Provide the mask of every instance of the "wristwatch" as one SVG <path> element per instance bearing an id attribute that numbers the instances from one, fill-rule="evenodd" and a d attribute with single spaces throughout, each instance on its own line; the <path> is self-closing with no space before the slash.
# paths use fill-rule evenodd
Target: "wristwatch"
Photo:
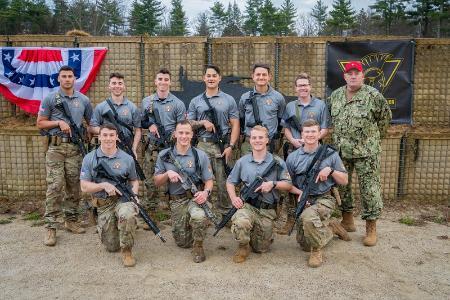
<path id="1" fill-rule="evenodd" d="M 331 168 L 330 167 L 331 171 L 328 176 L 331 176 L 335 170 Z"/>
<path id="2" fill-rule="evenodd" d="M 211 192 L 211 191 L 212 190 L 208 189 L 203 190 L 206 191 L 208 195 L 208 198 L 210 196 Z"/>
<path id="3" fill-rule="evenodd" d="M 273 185 L 273 188 L 275 188 L 278 183 L 278 181 L 272 181 Z"/>
<path id="4" fill-rule="evenodd" d="M 229 148 L 230 146 L 233 151 L 235 149 L 235 145 L 231 143 L 230 142 L 229 146 Z"/>

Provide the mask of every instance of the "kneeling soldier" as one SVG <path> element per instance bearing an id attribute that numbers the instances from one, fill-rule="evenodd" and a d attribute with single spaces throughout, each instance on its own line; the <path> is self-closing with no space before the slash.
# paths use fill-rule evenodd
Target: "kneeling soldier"
<path id="1" fill-rule="evenodd" d="M 335 233 L 338 237 L 349 242 L 350 238 L 345 230 L 337 220 L 330 219 L 333 211 L 336 207 L 337 201 L 331 194 L 331 189 L 335 184 L 346 185 L 348 181 L 348 177 L 347 172 L 337 152 L 331 148 L 326 148 L 325 159 L 318 161 L 320 170 L 317 176 L 314 180 L 307 199 L 306 207 L 300 216 L 300 222 L 298 225 L 297 240 L 303 250 L 311 252 L 308 264 L 311 267 L 319 267 L 322 263 L 322 257 L 321 250 L 333 237 Z M 304 122 L 302 128 L 302 138 L 304 141 L 304 146 L 299 148 L 288 156 L 286 164 L 293 181 L 294 185 L 290 191 L 300 197 L 305 188 L 304 183 L 309 171 L 311 170 L 310 165 L 319 151 L 319 147 L 329 147 L 325 145 L 320 146 L 319 142 L 320 132 L 320 127 L 317 121 L 311 119 Z"/>
<path id="2" fill-rule="evenodd" d="M 254 252 L 259 253 L 267 252 L 273 240 L 273 221 L 276 216 L 275 208 L 279 199 L 279 194 L 277 190 L 283 190 L 287 191 L 291 189 L 291 180 L 284 161 L 268 152 L 269 135 L 267 128 L 257 125 L 250 130 L 250 144 L 252 149 L 251 153 L 245 155 L 237 161 L 232 171 L 227 180 L 227 190 L 234 207 L 238 209 L 232 218 L 232 223 L 231 230 L 235 238 L 239 243 L 239 247 L 233 258 L 233 262 L 240 263 L 245 261 L 250 252 L 250 246 Z M 236 195 L 235 186 L 242 182 L 244 183 L 242 188 L 240 197 Z"/>
<path id="3" fill-rule="evenodd" d="M 135 259 L 133 258 L 131 250 L 134 244 L 135 235 L 137 224 L 138 207 L 132 202 L 124 202 L 120 201 L 121 193 L 109 180 L 102 177 L 97 170 L 98 166 L 103 162 L 114 172 L 113 176 L 122 177 L 128 180 L 128 184 L 136 195 L 138 192 L 139 183 L 133 158 L 122 150 L 118 149 L 116 144 L 118 139 L 117 129 L 111 124 L 107 123 L 100 126 L 99 137 L 100 147 L 86 155 L 83 161 L 80 176 L 82 191 L 93 195 L 93 206 L 97 207 L 98 215 L 98 221 L 97 228 L 101 241 L 109 252 L 117 252 L 121 247 L 123 256 L 123 264 L 127 267 L 135 266 Z"/>
<path id="4" fill-rule="evenodd" d="M 193 135 L 193 129 L 189 121 L 184 120 L 178 123 L 175 129 L 174 136 L 176 139 L 176 146 L 163 150 L 159 153 L 155 167 L 154 180 L 156 186 L 161 186 L 168 183 L 168 185 L 172 224 L 173 227 L 172 232 L 176 243 L 179 247 L 186 248 L 193 246 L 193 260 L 197 263 L 203 262 L 206 258 L 203 248 L 203 241 L 206 235 L 207 223 L 205 211 L 210 207 L 204 208 L 213 187 L 213 176 L 210 162 L 206 153 L 191 146 L 191 142 Z M 201 190 L 201 185 L 205 187 Z"/>

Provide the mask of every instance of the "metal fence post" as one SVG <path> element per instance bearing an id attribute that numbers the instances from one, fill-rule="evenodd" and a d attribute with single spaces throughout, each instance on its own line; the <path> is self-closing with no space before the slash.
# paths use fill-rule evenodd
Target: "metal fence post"
<path id="1" fill-rule="evenodd" d="M 212 64 L 212 46 L 211 39 L 208 37 L 206 41 L 205 48 L 206 46 L 206 58 L 207 64 Z"/>
<path id="2" fill-rule="evenodd" d="M 281 47 L 278 39 L 276 39 L 275 48 L 275 57 L 274 76 L 274 87 L 277 91 L 279 84 L 279 67 L 280 63 Z"/>
<path id="3" fill-rule="evenodd" d="M 143 38 L 143 36 L 141 36 L 141 39 L 139 44 L 140 62 L 139 60 L 140 68 L 140 89 L 141 95 L 140 99 L 143 99 L 145 94 L 145 44 Z"/>

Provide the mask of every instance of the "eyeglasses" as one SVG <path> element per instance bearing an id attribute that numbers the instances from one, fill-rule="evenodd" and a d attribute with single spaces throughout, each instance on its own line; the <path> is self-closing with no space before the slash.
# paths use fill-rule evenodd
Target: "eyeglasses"
<path id="1" fill-rule="evenodd" d="M 296 85 L 296 86 L 301 88 L 310 86 L 310 84 L 299 84 L 301 85 Z"/>

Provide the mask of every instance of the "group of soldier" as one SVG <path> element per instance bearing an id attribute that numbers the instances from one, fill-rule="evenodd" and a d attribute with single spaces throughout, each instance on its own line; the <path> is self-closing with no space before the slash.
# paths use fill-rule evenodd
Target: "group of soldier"
<path id="1" fill-rule="evenodd" d="M 236 263 L 244 262 L 252 251 L 258 253 L 267 252 L 273 242 L 276 209 L 281 195 L 285 196 L 287 222 L 277 233 L 286 234 L 297 224 L 297 240 L 303 250 L 311 252 L 308 263 L 311 268 L 322 265 L 322 249 L 335 235 L 344 240 L 351 240 L 347 232 L 356 231 L 352 213 L 354 204 L 351 188 L 351 173 L 356 169 L 361 191 L 362 219 L 366 220 L 366 234 L 362 242 L 368 247 L 377 243 L 376 222 L 382 210 L 380 175 L 380 142 L 390 123 L 391 113 L 386 100 L 376 89 L 364 84 L 364 71 L 359 61 L 346 63 L 344 74 L 346 85 L 334 91 L 326 102 L 312 96 L 311 78 L 305 73 L 299 74 L 294 83 L 298 99 L 286 104 L 284 97 L 270 86 L 271 74 L 269 65 L 255 64 L 251 72 L 255 87 L 241 96 L 238 105 L 233 97 L 220 90 L 221 72 L 216 65 L 207 65 L 204 70 L 205 91 L 191 100 L 187 112 L 184 103 L 170 92 L 171 74 L 167 69 L 159 70 L 155 78 L 156 92 L 143 99 L 140 109 L 125 96 L 125 80 L 120 73 L 111 73 L 109 83 L 110 97 L 92 109 L 89 98 L 74 90 L 75 74 L 67 65 L 60 69 L 58 79 L 61 89 L 42 100 L 36 126 L 45 133 L 47 185 L 45 208 L 46 233 L 44 244 L 51 247 L 56 244 L 57 218 L 63 209 L 66 230 L 73 233 L 86 232 L 78 222 L 78 207 L 82 192 L 92 194 L 91 204 L 97 210 L 97 231 L 108 252 L 122 251 L 123 266 L 135 266 L 135 259 L 132 253 L 141 207 L 154 219 L 159 204 L 158 189 L 163 186 L 168 194 L 173 238 L 179 247 L 192 249 L 193 261 L 198 263 L 206 260 L 203 244 L 210 223 L 219 224 L 229 226 L 238 246 L 233 258 Z M 75 130 L 82 128 L 83 118 L 88 125 L 88 136 L 98 136 L 98 147 L 85 155 L 78 144 L 74 142 Z M 143 128 L 148 130 L 144 151 L 144 166 L 143 171 L 136 159 Z M 136 201 L 124 201 L 124 190 L 118 187 L 113 177 L 124 179 Z M 333 148 L 321 142 L 333 123 Z M 137 199 L 140 179 L 144 181 L 148 191 L 143 199 Z M 339 205 L 344 219 L 340 222 L 330 216 Z M 306 201 L 300 216 L 296 214 L 299 199 Z M 240 151 L 241 157 L 233 164 L 233 151 Z M 99 166 L 107 167 L 112 177 L 104 176 L 104 167 L 100 173 Z M 308 179 L 315 164 L 317 171 L 312 180 Z M 282 147 L 281 133 L 283 128 L 286 144 Z M 279 157 L 284 147 L 285 160 Z M 214 180 L 217 192 L 212 196 Z M 341 196 L 335 191 L 338 184 Z"/>

